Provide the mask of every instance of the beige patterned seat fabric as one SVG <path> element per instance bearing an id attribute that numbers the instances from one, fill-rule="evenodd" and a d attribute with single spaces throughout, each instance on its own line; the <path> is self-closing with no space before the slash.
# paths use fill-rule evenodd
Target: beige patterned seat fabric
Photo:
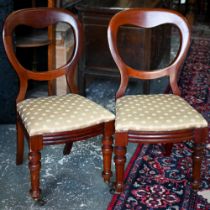
<path id="1" fill-rule="evenodd" d="M 118 99 L 116 103 L 116 116 L 115 127 L 116 131 L 170 131 L 183 129 L 192 128 L 206 127 L 208 124 L 206 120 L 202 116 L 202 115 L 189 105 L 185 100 L 178 96 L 170 94 L 158 94 L 154 95 L 147 95 L 125 96 Z"/>
<path id="2" fill-rule="evenodd" d="M 44 97 L 33 99 L 28 99 L 21 102 L 17 104 L 17 110 L 30 136 L 41 134 L 51 133 L 55 132 L 68 131 L 79 129 L 109 121 L 113 120 L 115 118 L 114 114 L 113 114 L 101 106 L 81 96 L 74 94 L 70 94 L 63 96 L 58 96 Z"/>

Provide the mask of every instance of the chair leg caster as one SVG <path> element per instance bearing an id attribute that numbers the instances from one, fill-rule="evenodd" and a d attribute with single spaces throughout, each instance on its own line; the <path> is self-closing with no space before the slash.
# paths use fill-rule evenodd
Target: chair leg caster
<path id="1" fill-rule="evenodd" d="M 121 194 L 119 193 L 123 192 L 123 188 L 121 184 L 119 187 L 119 184 L 117 189 L 115 182 L 114 184 L 114 182 L 110 182 L 109 187 L 110 185 L 110 191 L 109 189 L 110 194 L 114 195 L 115 194 Z"/>
<path id="2" fill-rule="evenodd" d="M 115 184 L 115 194 L 121 194 L 119 193 L 123 192 L 123 184 L 117 183 L 119 184 Z"/>
<path id="3" fill-rule="evenodd" d="M 105 183 L 108 184 L 110 183 L 110 179 L 112 175 L 112 172 L 107 172 L 109 173 L 102 172 L 102 175 Z"/>
<path id="4" fill-rule="evenodd" d="M 33 193 L 31 189 L 30 192 L 32 199 L 36 202 L 35 205 L 39 207 L 44 206 L 47 202 L 42 198 L 41 193 L 41 189 L 38 190 L 40 191 L 33 191 Z"/>
<path id="5" fill-rule="evenodd" d="M 110 194 L 114 195 L 115 194 L 119 194 L 121 193 L 116 191 L 116 187 L 115 182 L 110 182 L 109 185 L 109 190 Z"/>
<path id="6" fill-rule="evenodd" d="M 41 197 L 41 189 L 40 189 L 37 191 L 32 191 L 32 189 L 29 191 L 32 198 L 36 201 L 38 201 Z"/>
<path id="7" fill-rule="evenodd" d="M 200 187 L 200 182 L 194 181 L 192 184 L 192 189 L 196 191 L 198 191 Z"/>

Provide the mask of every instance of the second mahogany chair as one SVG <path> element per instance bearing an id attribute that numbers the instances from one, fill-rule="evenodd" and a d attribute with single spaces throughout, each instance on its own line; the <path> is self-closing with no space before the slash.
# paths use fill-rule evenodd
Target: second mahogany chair
<path id="1" fill-rule="evenodd" d="M 123 191 L 124 166 L 126 161 L 126 147 L 129 142 L 133 143 L 156 144 L 170 144 L 192 140 L 194 141 L 193 166 L 193 170 L 192 174 L 193 180 L 192 185 L 194 189 L 198 189 L 200 180 L 200 170 L 203 150 L 207 137 L 207 129 L 208 123 L 202 116 L 181 97 L 181 93 L 177 83 L 179 76 L 180 69 L 186 57 L 190 44 L 190 32 L 188 22 L 183 16 L 176 12 L 164 9 L 130 9 L 118 13 L 110 21 L 108 29 L 108 37 L 109 47 L 114 60 L 121 74 L 121 83 L 116 95 L 115 143 L 114 151 L 115 153 L 116 179 L 116 194 Z M 117 46 L 119 29 L 123 26 L 133 26 L 141 28 L 152 28 L 164 24 L 171 24 L 178 28 L 180 36 L 180 46 L 176 57 L 167 67 L 151 71 L 146 71 L 146 69 L 135 69 L 128 65 L 123 59 Z M 172 92 L 171 94 L 128 95 L 124 96 L 128 84 L 129 78 L 136 78 L 144 80 L 150 80 L 160 78 L 168 75 Z"/>
<path id="2" fill-rule="evenodd" d="M 81 54 L 82 48 L 82 32 L 81 25 L 76 16 L 69 12 L 63 9 L 50 8 L 33 8 L 20 10 L 12 13 L 6 19 L 3 30 L 3 40 L 6 53 L 11 63 L 19 78 L 20 89 L 16 100 L 17 114 L 17 151 L 16 164 L 22 164 L 23 160 L 24 146 L 24 134 L 27 139 L 29 148 L 29 167 L 31 179 L 31 195 L 33 199 L 39 199 L 41 195 L 40 187 L 41 151 L 45 146 L 55 144 L 65 144 L 64 153 L 69 155 L 73 142 L 84 140 L 99 135 L 103 134 L 102 149 L 104 166 L 103 171 L 104 181 L 109 182 L 111 174 L 112 137 L 114 130 L 114 120 L 115 116 L 110 112 L 101 106 L 79 95 L 77 87 L 74 81 L 77 64 Z M 63 22 L 71 26 L 74 36 L 74 49 L 71 58 L 60 68 L 48 71 L 32 71 L 24 68 L 18 60 L 15 53 L 15 42 L 13 42 L 13 34 L 16 27 L 20 25 L 25 25 L 33 27 L 37 29 L 41 28 L 45 28 L 59 22 Z M 57 77 L 66 75 L 67 82 L 71 93 L 63 96 L 50 96 L 26 99 L 26 94 L 29 80 L 48 81 L 55 80 Z"/>

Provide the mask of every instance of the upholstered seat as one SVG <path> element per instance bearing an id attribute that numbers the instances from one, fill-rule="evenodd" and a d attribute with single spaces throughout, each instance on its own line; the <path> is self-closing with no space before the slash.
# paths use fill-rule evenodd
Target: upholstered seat
<path id="1" fill-rule="evenodd" d="M 110 112 L 99 105 L 93 102 L 88 99 L 76 94 L 67 94 L 69 95 L 59 96 L 43 97 L 32 99 L 28 99 L 21 102 L 17 104 L 17 111 L 21 117 L 27 131 L 30 136 L 48 133 L 76 130 L 88 127 L 113 120 L 114 120 L 115 116 Z"/>
<path id="2" fill-rule="evenodd" d="M 171 131 L 184 129 L 205 127 L 208 125 L 207 121 L 203 118 L 201 114 L 199 113 L 193 108 L 182 98 L 178 96 L 171 94 L 155 94 L 153 95 L 137 95 L 125 96 L 117 99 L 116 106 L 116 116 L 115 127 L 116 131 L 130 131 L 128 130 L 137 131 Z"/>

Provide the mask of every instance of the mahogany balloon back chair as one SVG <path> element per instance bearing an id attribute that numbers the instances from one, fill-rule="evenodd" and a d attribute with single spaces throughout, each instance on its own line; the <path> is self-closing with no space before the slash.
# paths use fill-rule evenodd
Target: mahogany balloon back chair
<path id="1" fill-rule="evenodd" d="M 121 83 L 116 95 L 116 108 L 115 131 L 115 145 L 114 149 L 115 155 L 114 159 L 116 168 L 116 193 L 123 192 L 123 185 L 124 167 L 126 160 L 126 147 L 129 142 L 133 143 L 156 144 L 154 143 L 171 144 L 190 140 L 194 140 L 193 169 L 193 181 L 192 185 L 194 189 L 198 189 L 200 178 L 200 171 L 203 148 L 203 145 L 207 138 L 207 121 L 193 108 L 183 99 L 180 97 L 181 93 L 177 84 L 180 68 L 184 61 L 190 45 L 190 32 L 188 22 L 183 16 L 176 12 L 164 9 L 131 9 L 120 12 L 113 17 L 110 22 L 108 28 L 108 41 L 110 50 L 113 58 L 119 69 L 121 76 Z M 167 67 L 148 72 L 144 69 L 134 69 L 125 62 L 120 54 L 117 44 L 119 28 L 124 25 L 130 25 L 142 28 L 152 28 L 164 24 L 171 24 L 177 27 L 180 35 L 180 47 L 175 58 Z M 143 80 L 150 80 L 159 78 L 168 75 L 172 94 L 125 95 L 125 91 L 128 84 L 129 78 L 137 78 Z"/>
<path id="2" fill-rule="evenodd" d="M 24 135 L 27 139 L 29 148 L 29 167 L 31 179 L 31 196 L 35 199 L 39 199 L 41 194 L 40 189 L 41 150 L 47 145 L 60 144 L 65 144 L 64 150 L 64 154 L 69 154 L 72 146 L 72 142 L 84 140 L 102 134 L 103 138 L 102 144 L 103 160 L 104 165 L 103 172 L 104 181 L 109 182 L 111 174 L 112 136 L 114 129 L 114 115 L 103 107 L 78 94 L 78 89 L 74 81 L 75 77 L 76 67 L 81 54 L 82 46 L 82 32 L 81 25 L 76 16 L 70 12 L 63 9 L 50 8 L 33 8 L 29 9 L 25 9 L 14 12 L 9 15 L 6 20 L 3 29 L 3 39 L 4 45 L 8 58 L 19 78 L 19 92 L 16 100 L 17 114 L 17 149 L 16 164 L 22 164 L 23 160 L 24 144 Z M 44 28 L 59 22 L 63 22 L 71 26 L 74 36 L 74 49 L 71 57 L 66 64 L 59 68 L 49 71 L 32 71 L 23 67 L 16 57 L 13 36 L 14 29 L 20 25 L 30 26 L 37 29 Z M 26 99 L 26 94 L 29 80 L 48 81 L 53 80 L 63 75 L 66 76 L 67 81 L 71 93 L 61 96 L 50 96 Z"/>

